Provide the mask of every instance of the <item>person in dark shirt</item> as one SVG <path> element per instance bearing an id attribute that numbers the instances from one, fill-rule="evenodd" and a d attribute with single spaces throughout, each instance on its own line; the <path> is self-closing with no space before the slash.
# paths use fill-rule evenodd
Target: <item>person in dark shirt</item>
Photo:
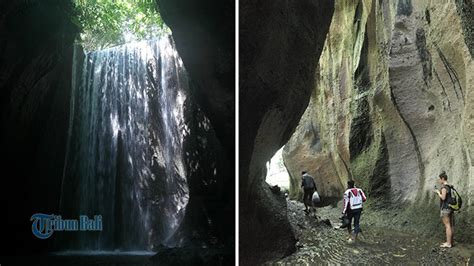
<path id="1" fill-rule="evenodd" d="M 309 214 L 309 209 L 307 208 L 312 206 L 312 197 L 313 193 L 316 191 L 316 185 L 312 176 L 307 173 L 306 171 L 302 171 L 302 180 L 301 187 L 304 193 L 303 202 L 305 206 L 305 212 Z"/>

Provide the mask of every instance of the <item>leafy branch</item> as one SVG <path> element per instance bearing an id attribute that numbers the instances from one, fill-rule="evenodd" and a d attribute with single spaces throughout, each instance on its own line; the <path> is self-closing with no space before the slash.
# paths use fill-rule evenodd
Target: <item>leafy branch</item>
<path id="1" fill-rule="evenodd" d="M 152 38 L 160 35 L 164 32 L 169 31 L 164 24 L 154 0 L 74 0 L 74 4 L 76 16 L 71 20 L 82 29 L 80 41 L 85 49 L 89 51 L 101 49 L 116 45 L 122 44 L 127 42 Z"/>

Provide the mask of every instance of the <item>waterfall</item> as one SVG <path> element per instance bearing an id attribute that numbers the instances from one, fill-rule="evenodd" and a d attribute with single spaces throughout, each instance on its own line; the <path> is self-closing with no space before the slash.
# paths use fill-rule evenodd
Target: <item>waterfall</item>
<path id="1" fill-rule="evenodd" d="M 61 241 L 67 249 L 84 250 L 150 250 L 154 244 L 166 243 L 179 226 L 184 214 L 189 196 L 189 191 L 186 179 L 186 169 L 183 163 L 183 140 L 186 129 L 183 113 L 188 83 L 185 71 L 170 36 L 166 36 L 159 39 L 128 44 L 86 54 L 80 71 L 81 75 L 74 78 L 71 102 L 69 134 L 60 205 L 61 215 L 76 218 L 80 215 L 102 215 L 103 227 L 102 232 L 68 232 Z"/>

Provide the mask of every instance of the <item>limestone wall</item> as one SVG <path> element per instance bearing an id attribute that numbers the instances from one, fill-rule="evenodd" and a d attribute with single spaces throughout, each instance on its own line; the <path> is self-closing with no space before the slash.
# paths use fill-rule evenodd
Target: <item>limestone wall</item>
<path id="1" fill-rule="evenodd" d="M 358 1 L 336 1 L 335 12 L 316 73 L 317 78 L 310 102 L 293 136 L 285 147 L 283 156 L 291 177 L 290 197 L 296 198 L 300 197 L 299 187 L 294 186 L 300 177 L 299 173 L 304 168 L 314 175 L 323 197 L 330 198 L 341 194 L 347 180 L 351 178 L 369 193 L 369 197 L 396 203 L 412 203 L 437 204 L 433 191 L 439 171 L 446 170 L 450 181 L 466 199 L 472 198 L 474 191 L 473 164 L 473 102 L 473 61 L 467 45 L 470 41 L 469 32 L 473 22 L 466 19 L 466 2 L 463 11 L 455 1 L 388 1 L 362 0 Z M 473 200 L 467 200 L 466 209 L 472 208 Z"/>

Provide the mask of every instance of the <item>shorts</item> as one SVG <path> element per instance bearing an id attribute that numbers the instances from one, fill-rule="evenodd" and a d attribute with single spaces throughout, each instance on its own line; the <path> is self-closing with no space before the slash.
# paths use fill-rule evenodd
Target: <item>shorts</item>
<path id="1" fill-rule="evenodd" d="M 454 212 L 450 209 L 441 209 L 440 212 L 440 216 L 441 218 L 445 216 L 449 216 Z"/>

